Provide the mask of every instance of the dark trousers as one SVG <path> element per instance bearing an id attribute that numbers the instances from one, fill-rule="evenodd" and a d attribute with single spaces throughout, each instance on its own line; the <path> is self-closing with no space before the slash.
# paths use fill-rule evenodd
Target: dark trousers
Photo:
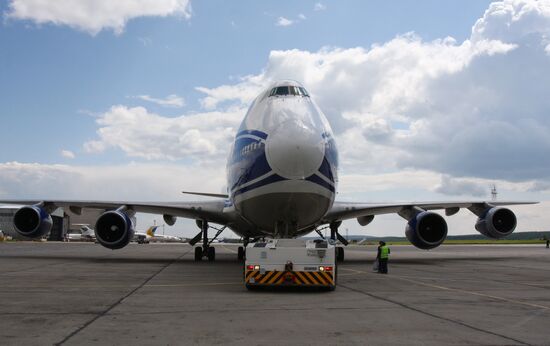
<path id="1" fill-rule="evenodd" d="M 379 261 L 379 265 L 378 272 L 381 273 L 387 274 L 388 272 L 388 266 L 387 268 L 388 259 L 381 259 L 380 257 Z"/>

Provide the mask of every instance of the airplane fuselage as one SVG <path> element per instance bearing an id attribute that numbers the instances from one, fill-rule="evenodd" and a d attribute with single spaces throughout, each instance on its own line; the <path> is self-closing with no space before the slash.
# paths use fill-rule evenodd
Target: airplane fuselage
<path id="1" fill-rule="evenodd" d="M 226 204 L 226 209 L 233 209 L 248 225 L 247 230 L 234 229 L 237 233 L 249 235 L 260 234 L 276 237 L 291 237 L 310 232 L 320 221 L 333 204 L 337 185 L 338 154 L 330 125 L 322 112 L 299 83 L 292 81 L 281 81 L 260 94 L 251 105 L 237 133 L 228 162 L 228 181 L 229 199 Z"/>

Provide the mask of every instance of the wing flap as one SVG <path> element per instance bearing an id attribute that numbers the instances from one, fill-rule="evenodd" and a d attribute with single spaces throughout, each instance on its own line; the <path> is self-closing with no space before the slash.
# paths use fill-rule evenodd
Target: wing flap
<path id="1" fill-rule="evenodd" d="M 340 221 L 365 216 L 373 216 L 377 215 L 398 213 L 402 210 L 417 207 L 427 210 L 445 210 L 448 215 L 456 214 L 460 208 L 472 208 L 486 206 L 496 206 L 519 205 L 535 204 L 539 202 L 503 201 L 453 201 L 449 202 L 413 202 L 393 204 L 359 203 L 335 202 L 332 207 L 327 213 L 323 219 L 324 222 L 329 223 L 335 221 Z"/>
<path id="2" fill-rule="evenodd" d="M 94 201 L 72 200 L 0 200 L 0 204 L 32 205 L 41 204 L 48 206 L 50 209 L 58 207 L 67 208 L 71 210 L 88 209 L 111 210 L 124 206 L 137 212 L 168 215 L 193 219 L 205 219 L 212 222 L 224 224 L 229 221 L 228 217 L 223 211 L 225 200 L 194 202 L 143 202 L 121 201 Z"/>

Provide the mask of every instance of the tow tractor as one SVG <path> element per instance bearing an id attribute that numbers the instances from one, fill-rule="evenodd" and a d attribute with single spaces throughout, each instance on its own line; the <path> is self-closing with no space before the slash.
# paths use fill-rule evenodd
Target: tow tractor
<path id="1" fill-rule="evenodd" d="M 244 269 L 244 279 L 247 290 L 262 286 L 284 286 L 317 287 L 335 290 L 337 279 L 336 254 L 335 245 L 326 240 L 280 239 L 275 239 L 265 242 L 249 243 L 246 248 L 246 257 Z"/>

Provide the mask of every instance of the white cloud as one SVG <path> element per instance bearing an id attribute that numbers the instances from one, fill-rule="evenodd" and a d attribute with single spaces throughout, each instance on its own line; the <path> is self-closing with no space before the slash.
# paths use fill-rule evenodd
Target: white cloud
<path id="1" fill-rule="evenodd" d="M 65 25 L 95 35 L 105 29 L 111 29 L 117 34 L 122 33 L 127 22 L 132 19 L 147 16 L 178 16 L 189 19 L 191 15 L 191 9 L 189 0 L 119 0 L 115 1 L 109 0 L 57 0 L 53 1 L 45 0 L 10 0 L 6 17 L 19 20 L 29 20 L 39 24 Z"/>
<path id="2" fill-rule="evenodd" d="M 171 94 L 164 98 L 155 98 L 148 95 L 139 95 L 134 97 L 138 99 L 139 99 L 159 105 L 165 107 L 169 107 L 180 108 L 184 106 L 185 102 L 184 98 L 174 94 Z"/>
<path id="3" fill-rule="evenodd" d="M 88 198 L 108 200 L 183 200 L 188 198 L 181 194 L 180 190 L 188 190 L 195 191 L 199 185 L 201 191 L 220 192 L 225 183 L 223 176 L 219 174 L 219 166 L 208 164 L 198 164 L 186 166 L 179 165 L 146 163 L 147 164 L 134 163 L 125 165 L 86 166 L 9 162 L 0 164 L 0 184 L 3 188 L 2 197 L 11 196 L 18 196 L 22 198 L 50 198 L 79 199 Z"/>
<path id="4" fill-rule="evenodd" d="M 443 175 L 441 179 L 441 183 L 435 187 L 434 191 L 440 193 L 447 195 L 467 196 L 486 197 L 489 190 L 488 185 L 484 185 L 474 181 L 467 179 L 461 179 L 453 178 L 447 175 Z"/>
<path id="5" fill-rule="evenodd" d="M 298 16 L 299 19 L 302 20 L 306 20 L 307 18 L 304 14 L 300 13 Z"/>
<path id="6" fill-rule="evenodd" d="M 153 42 L 151 38 L 149 37 L 138 37 L 138 41 L 145 47 L 150 46 L 152 43 Z"/>
<path id="7" fill-rule="evenodd" d="M 233 84 L 196 88 L 205 95 L 200 101 L 205 112 L 167 118 L 141 107 L 115 106 L 98 116 L 97 137 L 85 143 L 87 152 L 100 152 L 114 147 L 130 157 L 151 160 L 177 160 L 184 172 L 174 170 L 169 173 L 187 177 L 192 175 L 197 187 L 211 178 L 219 182 L 214 191 L 223 184 L 225 158 L 230 144 L 248 105 L 261 90 L 275 79 L 294 79 L 303 82 L 334 127 L 342 165 L 339 197 L 372 201 L 378 198 L 407 200 L 459 195 L 488 197 L 489 185 L 496 183 L 503 199 L 547 199 L 550 182 L 550 119 L 547 115 L 550 104 L 550 62 L 547 51 L 549 37 L 547 3 L 526 0 L 495 2 L 473 28 L 470 39 L 460 42 L 450 37 L 426 42 L 412 32 L 370 47 L 341 48 L 327 47 L 315 52 L 299 50 L 272 51 L 261 73 L 242 77 Z M 160 178 L 154 178 L 157 187 L 147 177 L 148 163 L 127 168 L 106 169 L 104 177 L 128 177 L 133 184 L 117 183 L 117 191 L 124 196 L 147 199 L 151 190 L 162 196 L 177 187 L 171 185 L 165 192 L 158 182 L 170 179 L 158 169 Z M 0 167 L 1 186 L 11 195 L 19 194 L 9 186 L 17 186 L 32 176 L 36 181 L 35 190 L 21 190 L 27 193 L 57 192 L 61 189 L 51 189 L 54 167 L 43 167 L 28 177 L 23 172 L 33 172 L 36 166 L 24 165 L 18 171 Z M 535 207 L 517 208 L 521 230 L 542 229 L 550 221 L 544 212 L 548 204 Z M 397 217 L 378 218 L 366 232 L 402 234 L 403 222 Z M 449 222 L 460 233 L 474 232 L 472 215 L 463 212 Z M 82 173 L 69 167 L 65 174 L 70 178 Z M 141 178 L 146 188 L 135 189 Z M 100 168 L 89 170 L 103 177 Z M 205 170 L 193 170 L 193 164 Z"/>
<path id="8" fill-rule="evenodd" d="M 184 201 L 195 200 L 200 197 L 183 195 L 180 191 L 185 190 L 211 192 L 223 192 L 225 182 L 221 167 L 216 163 L 194 165 L 141 163 L 124 165 L 85 166 L 53 165 L 30 163 L 9 162 L 0 164 L 0 198 L 43 199 L 71 199 L 133 201 L 139 200 L 162 201 Z M 403 178 L 410 178 L 412 182 L 426 186 L 430 186 L 430 179 L 423 176 L 422 172 L 409 172 L 404 176 L 393 174 L 368 177 L 360 176 L 344 176 L 343 190 L 346 195 L 348 189 L 359 186 L 383 187 L 401 189 L 410 187 Z M 365 228 L 360 227 L 354 220 L 343 223 L 342 229 L 349 228 L 351 234 L 390 235 L 403 235 L 404 221 L 396 215 L 376 216 L 374 223 Z M 547 212 L 550 202 L 532 206 L 517 206 L 513 208 L 518 216 L 518 230 L 545 230 L 549 221 Z M 459 234 L 474 233 L 475 216 L 467 211 L 461 211 L 458 215 L 447 218 L 451 234 Z M 194 236 L 198 231 L 193 222 L 180 219 L 173 228 L 167 228 L 167 233 Z M 138 228 L 146 228 L 155 218 L 158 223 L 162 223 L 158 216 L 151 216 L 140 214 L 138 218 Z M 228 231 L 224 236 L 235 236 Z M 434 173 L 425 172 L 428 176 Z"/>
<path id="9" fill-rule="evenodd" d="M 472 40 L 494 39 L 501 40 L 505 42 L 524 42 L 532 35 L 538 36 L 542 33 L 546 33 L 550 32 L 550 3 L 546 0 L 505 0 L 503 1 L 493 2 L 485 12 L 484 16 L 477 21 L 472 29 Z"/>
<path id="10" fill-rule="evenodd" d="M 327 9 L 326 5 L 323 4 L 319 2 L 314 5 L 314 11 L 323 11 Z"/>
<path id="11" fill-rule="evenodd" d="M 68 150 L 61 150 L 61 153 L 62 157 L 70 159 L 74 159 L 75 158 L 75 154 L 72 151 Z"/>
<path id="12" fill-rule="evenodd" d="M 237 84 L 200 89 L 207 95 L 202 102 L 212 108 L 220 104 L 249 102 L 255 93 L 275 79 L 295 79 L 304 83 L 326 114 L 335 130 L 344 170 L 351 173 L 393 172 L 405 168 L 431 171 L 454 178 L 470 178 L 516 182 L 550 181 L 550 161 L 546 159 L 550 148 L 550 122 L 546 114 L 550 106 L 550 60 L 545 49 L 548 44 L 550 18 L 547 14 L 548 2 L 526 1 L 507 1 L 493 4 L 472 30 L 472 37 L 460 43 L 450 37 L 427 42 L 411 33 L 368 48 L 361 47 L 345 49 L 327 47 L 316 52 L 298 50 L 272 51 L 262 73 L 242 78 Z M 505 21 L 498 14 L 499 7 L 505 7 Z"/>
<path id="13" fill-rule="evenodd" d="M 284 17 L 279 17 L 276 23 L 277 26 L 281 26 L 285 27 L 294 24 L 294 21 L 286 18 Z"/>
<path id="14" fill-rule="evenodd" d="M 0 198 L 35 199 L 52 199 L 126 201 L 146 200 L 151 201 L 187 201 L 201 199 L 201 197 L 185 195 L 179 192 L 183 190 L 219 193 L 224 191 L 225 182 L 224 175 L 219 173 L 224 170 L 216 163 L 185 165 L 158 164 L 150 163 L 145 164 L 135 163 L 122 165 L 83 166 L 31 163 L 9 162 L 0 164 Z M 167 233 L 192 236 L 198 232 L 193 220 L 187 220 L 180 218 L 173 228 L 166 227 Z M 143 214 L 138 214 L 138 229 L 143 229 L 151 224 L 155 218 L 158 224 L 162 223 L 162 217 Z M 230 231 L 223 236 L 234 236 Z"/>
<path id="15" fill-rule="evenodd" d="M 213 112 L 193 114 L 167 118 L 151 112 L 142 107 L 128 107 L 119 105 L 113 107 L 98 117 L 97 122 L 100 127 L 97 131 L 98 139 L 89 141 L 84 144 L 85 151 L 91 153 L 98 153 L 110 148 L 116 148 L 121 150 L 130 157 L 141 158 L 151 160 L 180 160 L 187 159 L 216 160 L 228 153 L 230 144 L 242 117 L 246 109 L 241 108 L 233 108 L 223 112 Z"/>

